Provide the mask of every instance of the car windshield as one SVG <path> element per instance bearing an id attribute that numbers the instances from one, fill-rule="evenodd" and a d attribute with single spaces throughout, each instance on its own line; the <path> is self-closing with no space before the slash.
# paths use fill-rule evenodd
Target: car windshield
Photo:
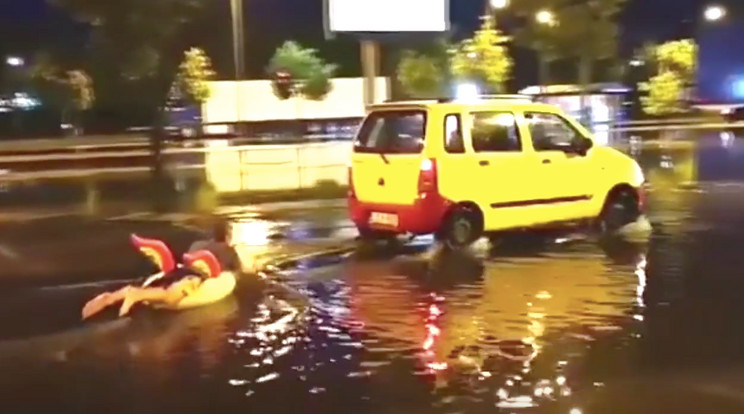
<path id="1" fill-rule="evenodd" d="M 367 117 L 360 129 L 354 148 L 355 152 L 378 153 L 416 154 L 422 151 L 425 137 L 426 115 L 424 111 L 416 110 L 414 111 L 384 111 L 373 113 Z"/>

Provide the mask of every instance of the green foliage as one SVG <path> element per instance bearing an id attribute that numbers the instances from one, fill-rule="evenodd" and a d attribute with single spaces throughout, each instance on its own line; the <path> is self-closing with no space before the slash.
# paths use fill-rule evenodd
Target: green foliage
<path id="1" fill-rule="evenodd" d="M 512 6 L 516 12 L 528 17 L 528 24 L 517 33 L 516 39 L 519 44 L 535 49 L 545 59 L 549 62 L 560 59 L 574 59 L 579 66 L 579 83 L 590 83 L 593 79 L 593 68 L 596 61 L 613 59 L 617 54 L 617 40 L 619 32 L 617 17 L 627 0 L 596 0 L 577 2 L 567 2 L 560 0 L 515 0 Z M 551 25 L 540 24 L 534 17 L 541 9 L 549 11 L 555 15 L 555 24 Z"/>
<path id="2" fill-rule="evenodd" d="M 648 81 L 639 85 L 641 90 L 648 93 L 647 97 L 642 98 L 643 109 L 647 114 L 658 116 L 684 112 L 683 103 L 686 87 L 693 82 L 696 74 L 697 52 L 698 48 L 694 40 L 684 39 L 686 40 L 672 41 L 656 46 L 647 52 L 653 60 L 658 73 Z"/>
<path id="3" fill-rule="evenodd" d="M 77 111 L 83 111 L 91 109 L 96 100 L 93 80 L 84 70 L 78 69 L 65 70 L 53 64 L 49 56 L 43 54 L 38 56 L 34 64 L 30 69 L 31 78 L 42 96 L 64 109 L 73 109 Z"/>
<path id="4" fill-rule="evenodd" d="M 209 99 L 211 92 L 208 82 L 214 78 L 215 74 L 212 68 L 211 60 L 203 50 L 198 48 L 192 48 L 184 52 L 184 58 L 180 66 L 176 79 L 176 85 L 191 102 L 200 104 Z"/>
<path id="5" fill-rule="evenodd" d="M 640 84 L 640 90 L 648 92 L 648 96 L 641 98 L 642 104 L 645 112 L 653 116 L 668 115 L 678 113 L 683 111 L 680 105 L 680 99 L 684 91 L 684 80 L 675 72 L 669 71 L 665 71 L 651 78 L 649 82 Z"/>
<path id="6" fill-rule="evenodd" d="M 444 88 L 446 68 L 435 57 L 409 50 L 405 50 L 402 55 L 397 68 L 397 78 L 407 94 L 412 97 L 423 98 L 427 98 L 434 97 L 440 94 Z"/>
<path id="7" fill-rule="evenodd" d="M 685 40 L 673 41 L 662 44 L 656 48 L 656 56 L 658 63 L 659 71 L 664 72 L 669 71 L 677 73 L 686 83 L 690 83 L 694 80 L 696 71 L 698 47 L 694 40 L 686 39 Z"/>
<path id="8" fill-rule="evenodd" d="M 287 41 L 277 49 L 267 69 L 271 75 L 279 71 L 287 71 L 291 76 L 294 83 L 293 90 L 294 94 L 313 100 L 323 100 L 332 89 L 331 79 L 337 70 L 336 65 L 329 64 L 317 55 L 318 50 L 303 47 L 294 41 Z M 287 99 L 279 91 L 275 82 L 274 84 L 275 95 L 281 99 Z"/>
<path id="9" fill-rule="evenodd" d="M 496 27 L 492 18 L 486 17 L 480 29 L 475 32 L 473 37 L 465 40 L 451 50 L 451 71 L 456 78 L 463 80 L 471 80 L 484 82 L 490 88 L 497 92 L 504 91 L 504 84 L 510 77 L 513 66 L 513 62 L 504 44 L 509 40 Z"/>
<path id="10" fill-rule="evenodd" d="M 125 102 L 142 106 L 154 111 L 161 105 L 175 76 L 183 50 L 188 47 L 189 38 L 186 34 L 190 25 L 199 17 L 208 0 L 48 0 L 53 4 L 62 8 L 80 21 L 91 25 L 90 44 L 87 64 L 101 92 L 101 98 L 109 102 Z"/>

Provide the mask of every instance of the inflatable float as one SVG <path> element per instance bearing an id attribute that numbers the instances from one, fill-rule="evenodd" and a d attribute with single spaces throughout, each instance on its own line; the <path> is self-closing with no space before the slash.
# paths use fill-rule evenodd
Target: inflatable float
<path id="1" fill-rule="evenodd" d="M 209 250 L 200 250 L 184 254 L 183 261 L 183 266 L 204 277 L 203 281 L 195 290 L 187 292 L 186 296 L 176 304 L 170 305 L 160 304 L 152 305 L 154 309 L 176 310 L 185 310 L 205 306 L 219 302 L 231 295 L 235 289 L 237 283 L 236 276 L 233 272 L 223 271 L 216 257 Z M 160 240 L 146 239 L 132 234 L 131 241 L 134 246 L 160 269 L 159 273 L 152 276 L 143 283 L 142 287 L 148 287 L 164 275 L 174 270 L 178 265 L 172 253 L 166 244 Z"/>

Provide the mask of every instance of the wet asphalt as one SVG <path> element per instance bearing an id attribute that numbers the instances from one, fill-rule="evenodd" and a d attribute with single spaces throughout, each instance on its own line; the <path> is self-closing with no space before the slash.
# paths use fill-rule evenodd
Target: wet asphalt
<path id="1" fill-rule="evenodd" d="M 176 314 L 141 310 L 125 320 L 106 315 L 88 324 L 79 322 L 80 306 L 92 295 L 147 274 L 149 266 L 127 243 L 132 232 L 164 239 L 179 253 L 202 234 L 198 219 L 190 215 L 121 214 L 120 209 L 52 215 L 41 205 L 15 209 L 13 218 L 0 221 L 0 377 L 0 411 L 11 413 L 86 413 L 98 410 L 114 413 L 210 412 L 425 413 L 537 412 L 554 413 L 741 413 L 744 409 L 744 253 L 744 135 L 717 131 L 668 136 L 654 147 L 623 146 L 643 164 L 650 186 L 648 220 L 652 228 L 632 227 L 617 237 L 601 240 L 583 233 L 514 237 L 495 247 L 481 241 L 466 252 L 447 252 L 425 238 L 388 247 L 357 244 L 341 203 L 312 209 L 294 208 L 264 209 L 242 206 L 221 210 L 236 223 L 242 257 L 257 258 L 255 267 L 271 260 L 341 247 L 345 252 L 296 260 L 266 276 L 244 276 L 234 297 L 213 306 Z"/>

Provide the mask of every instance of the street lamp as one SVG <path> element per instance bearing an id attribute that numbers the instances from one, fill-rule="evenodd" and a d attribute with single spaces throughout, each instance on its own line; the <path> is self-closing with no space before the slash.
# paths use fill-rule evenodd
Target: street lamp
<path id="1" fill-rule="evenodd" d="M 495 10 L 507 8 L 509 4 L 509 0 L 490 0 L 490 4 L 491 8 Z"/>
<path id="2" fill-rule="evenodd" d="M 6 58 L 6 64 L 13 67 L 19 67 L 24 65 L 24 59 L 20 57 L 14 56 L 10 56 Z"/>
<path id="3" fill-rule="evenodd" d="M 485 0 L 485 18 L 492 18 L 495 22 L 497 12 L 508 7 L 510 0 Z"/>
<path id="4" fill-rule="evenodd" d="M 556 24 L 555 16 L 553 12 L 549 10 L 541 10 L 536 13 L 535 18 L 538 23 L 544 25 L 552 26 Z"/>
<path id="5" fill-rule="evenodd" d="M 711 5 L 706 8 L 704 14 L 705 19 L 710 22 L 714 22 L 719 21 L 726 17 L 728 11 L 724 7 L 717 5 Z"/>

